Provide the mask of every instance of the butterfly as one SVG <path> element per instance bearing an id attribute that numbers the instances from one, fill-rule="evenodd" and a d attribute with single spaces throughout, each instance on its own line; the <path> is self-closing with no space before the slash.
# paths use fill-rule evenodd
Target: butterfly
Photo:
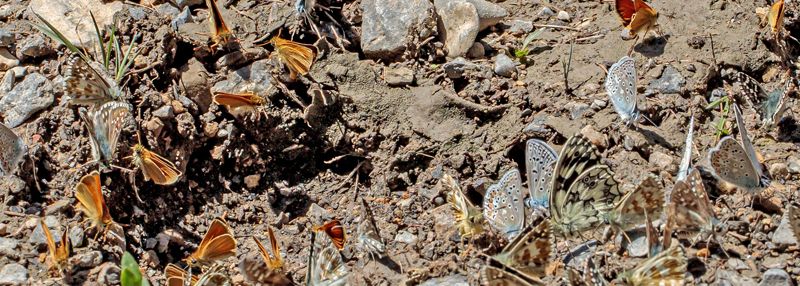
<path id="1" fill-rule="evenodd" d="M 317 55 L 317 51 L 316 47 L 309 45 L 301 44 L 293 41 L 280 38 L 280 30 L 279 33 L 269 41 L 273 44 L 280 58 L 286 65 L 290 72 L 290 79 L 295 80 L 298 75 L 304 75 L 309 72 Z"/>
<path id="2" fill-rule="evenodd" d="M 0 171 L 2 171 L 1 175 L 12 174 L 22 160 L 27 148 L 22 139 L 17 135 L 8 127 L 0 122 Z"/>
<path id="3" fill-rule="evenodd" d="M 206 4 L 209 10 L 209 20 L 210 30 L 212 35 L 210 48 L 213 52 L 217 46 L 226 44 L 230 42 L 235 42 L 236 38 L 233 32 L 228 28 L 223 19 L 218 7 L 215 2 L 215 0 L 206 0 Z"/>
<path id="4" fill-rule="evenodd" d="M 586 261 L 583 274 L 582 274 L 575 269 L 570 267 L 566 269 L 567 279 L 571 286 L 604 286 L 608 284 L 602 275 L 591 257 L 586 259 Z"/>
<path id="5" fill-rule="evenodd" d="M 619 274 L 627 283 L 627 285 L 635 286 L 656 285 L 675 286 L 684 285 L 685 281 L 684 277 L 687 269 L 687 262 L 683 248 L 679 247 L 672 247 L 654 257 L 647 260 L 640 266 L 630 272 Z"/>
<path id="6" fill-rule="evenodd" d="M 533 279 L 536 277 L 541 277 L 545 275 L 545 269 L 550 263 L 554 256 L 554 247 L 553 232 L 551 224 L 549 220 L 544 220 L 535 227 L 524 233 L 524 235 L 519 235 L 504 248 L 502 252 L 491 257 L 506 266 L 512 268 L 517 271 L 519 275 L 527 279 Z"/>
<path id="7" fill-rule="evenodd" d="M 525 155 L 528 180 L 528 186 L 533 208 L 549 208 L 548 195 L 548 185 L 553 176 L 553 172 L 558 155 L 551 147 L 541 140 L 533 139 L 529 139 L 526 143 Z"/>
<path id="8" fill-rule="evenodd" d="M 212 222 L 202 241 L 195 252 L 183 260 L 191 267 L 198 266 L 209 266 L 215 261 L 224 259 L 235 255 L 237 243 L 226 222 L 221 218 L 217 216 Z"/>
<path id="9" fill-rule="evenodd" d="M 229 276 L 223 273 L 224 266 L 220 264 L 213 264 L 207 271 L 202 274 L 194 285 L 197 286 L 232 286 Z"/>
<path id="10" fill-rule="evenodd" d="M 551 219 L 555 232 L 565 237 L 572 237 L 585 230 L 592 229 L 599 225 L 602 221 L 602 217 L 618 203 L 622 195 L 618 183 L 613 177 L 614 173 L 604 164 L 600 164 L 601 154 L 591 142 L 581 134 L 574 134 L 566 143 L 560 153 L 554 172 L 554 176 L 551 183 L 549 199 Z"/>
<path id="11" fill-rule="evenodd" d="M 69 228 L 66 229 L 61 237 L 60 244 L 56 244 L 50 230 L 45 223 L 44 220 L 40 220 L 40 224 L 44 232 L 47 241 L 49 253 L 52 260 L 53 266 L 59 271 L 63 271 L 69 267 L 69 257 L 73 255 L 73 250 L 71 241 L 68 236 Z"/>
<path id="12" fill-rule="evenodd" d="M 788 207 L 789 219 L 790 224 L 793 232 L 797 241 L 800 241 L 800 204 L 795 202 L 791 202 Z M 800 242 L 797 243 L 800 245 Z"/>
<path id="13" fill-rule="evenodd" d="M 645 31 L 645 35 L 650 31 L 657 28 L 658 12 L 650 7 L 641 0 L 614 0 L 616 14 L 625 29 L 623 31 L 621 37 L 625 40 L 629 40 L 639 36 L 638 35 L 641 31 Z"/>
<path id="14" fill-rule="evenodd" d="M 629 124 L 638 120 L 639 114 L 637 99 L 637 79 L 635 61 L 628 56 L 624 56 L 610 68 L 605 83 L 605 88 L 617 113 L 622 121 Z"/>
<path id="15" fill-rule="evenodd" d="M 365 200 L 361 198 L 362 211 L 363 213 L 362 220 L 359 225 L 357 231 L 359 234 L 359 238 L 361 241 L 361 245 L 369 251 L 369 253 L 377 255 L 380 260 L 386 255 L 385 245 L 375 225 L 371 209 Z"/>
<path id="16" fill-rule="evenodd" d="M 262 285 L 285 286 L 294 285 L 294 283 L 284 275 L 277 272 L 276 269 L 272 268 L 268 265 L 269 262 L 252 259 L 245 257 L 247 258 L 242 259 L 239 265 L 240 270 L 245 279 L 246 280 L 255 283 L 261 283 Z"/>
<path id="17" fill-rule="evenodd" d="M 175 264 L 170 263 L 165 267 L 166 285 L 169 286 L 184 286 L 187 278 L 188 278 L 190 282 L 189 285 L 197 285 L 197 281 L 199 280 L 199 276 L 193 275 L 189 276 L 187 272 L 175 265 Z"/>
<path id="18" fill-rule="evenodd" d="M 151 180 L 158 185 L 171 185 L 178 181 L 182 175 L 182 172 L 176 168 L 174 164 L 161 156 L 149 150 L 140 142 L 133 147 L 132 163 L 142 169 L 145 181 Z"/>
<path id="19" fill-rule="evenodd" d="M 662 243 L 659 239 L 660 235 L 656 228 L 653 225 L 649 215 L 645 212 L 645 226 L 646 234 L 648 245 L 648 257 L 650 258 L 654 257 L 663 250 L 664 245 Z M 665 233 L 670 233 L 669 228 L 666 228 Z"/>
<path id="20" fill-rule="evenodd" d="M 770 185 L 770 180 L 769 175 L 764 173 L 763 166 L 758 160 L 750 139 L 747 134 L 746 128 L 738 105 L 734 103 L 733 107 L 738 129 L 743 142 L 740 145 L 733 137 L 727 136 L 720 140 L 716 147 L 712 148 L 709 152 L 708 156 L 711 168 L 718 177 L 752 193 L 754 193 Z"/>
<path id="21" fill-rule="evenodd" d="M 261 105 L 266 102 L 263 98 L 258 95 L 250 93 L 236 94 L 232 93 L 218 92 L 213 92 L 213 102 L 219 105 L 225 105 L 232 109 L 242 108 L 247 110 L 251 112 L 255 110 L 256 107 Z"/>
<path id="22" fill-rule="evenodd" d="M 256 243 L 259 248 L 260 252 L 259 252 L 268 267 L 277 273 L 281 274 L 284 273 L 285 263 L 279 251 L 276 238 L 275 237 L 272 228 L 268 226 L 268 231 L 267 231 L 270 241 L 270 245 L 275 259 L 270 258 L 268 254 L 266 249 L 260 241 L 259 239 L 254 236 L 253 237 Z"/>
<path id="23" fill-rule="evenodd" d="M 495 267 L 486 264 L 481 271 L 481 285 L 486 286 L 541 286 L 546 285 L 542 281 L 537 279 L 531 280 L 527 280 L 515 274 L 508 270 Z"/>
<path id="24" fill-rule="evenodd" d="M 686 141 L 685 140 L 684 154 L 681 161 L 676 181 L 685 180 L 689 172 L 690 168 L 692 154 L 693 148 L 692 150 L 693 140 L 693 134 L 694 116 L 692 116 L 690 120 Z"/>
<path id="25" fill-rule="evenodd" d="M 82 211 L 84 215 L 91 225 L 90 228 L 100 229 L 101 227 L 106 234 L 110 230 L 115 228 L 117 224 L 110 215 L 109 210 L 105 202 L 101 187 L 99 172 L 94 171 L 87 175 L 83 176 L 80 181 L 76 186 L 75 191 L 75 196 L 79 202 L 78 208 Z M 125 236 L 112 232 L 118 239 L 123 240 Z"/>
<path id="26" fill-rule="evenodd" d="M 499 230 L 505 236 L 510 239 L 519 234 L 524 225 L 525 217 L 524 196 L 522 192 L 520 174 L 518 170 L 512 169 L 505 174 L 499 183 L 490 186 L 485 195 L 483 205 L 485 219 L 495 228 Z"/>
<path id="27" fill-rule="evenodd" d="M 669 247 L 671 236 L 673 231 L 678 231 L 678 238 L 690 238 L 701 232 L 705 232 L 717 236 L 716 227 L 720 224 L 715 216 L 712 204 L 705 190 L 700 173 L 698 169 L 693 169 L 685 180 L 680 180 L 676 182 L 671 193 L 667 211 L 666 228 L 669 230 L 665 235 L 664 247 Z"/>
<path id="28" fill-rule="evenodd" d="M 320 231 L 326 233 L 333 243 L 339 250 L 343 249 L 346 242 L 347 241 L 346 232 L 344 228 L 339 221 L 334 220 L 320 226 L 313 226 L 311 230 L 315 232 Z"/>
<path id="29" fill-rule="evenodd" d="M 783 87 L 768 93 L 758 81 L 746 74 L 732 69 L 723 70 L 723 77 L 735 83 L 742 90 L 743 98 L 747 108 L 752 109 L 758 107 L 762 121 L 762 128 L 769 129 L 773 128 L 781 119 L 784 113 L 788 107 L 786 103 L 788 93 L 789 93 L 793 80 L 790 76 L 785 82 Z"/>
<path id="30" fill-rule="evenodd" d="M 664 200 L 664 196 L 661 184 L 657 176 L 650 174 L 639 183 L 633 191 L 626 194 L 617 204 L 612 211 L 608 213 L 607 219 L 609 224 L 616 227 L 621 230 L 625 230 L 645 221 L 645 216 L 648 215 L 655 217 L 660 217 L 663 210 Z"/>
<path id="31" fill-rule="evenodd" d="M 102 166 L 109 165 L 114 159 L 114 155 L 118 139 L 124 125 L 130 109 L 126 103 L 116 101 L 112 101 L 103 104 L 97 110 L 93 109 L 87 112 L 85 108 L 79 108 L 79 114 L 86 125 L 88 130 L 92 149 L 93 160 L 102 164 Z"/>
<path id="32" fill-rule="evenodd" d="M 761 25 L 766 21 L 771 29 L 772 33 L 778 35 L 778 34 L 783 26 L 783 20 L 784 16 L 785 6 L 784 0 L 782 0 L 774 3 L 769 11 L 762 20 Z"/>
<path id="33" fill-rule="evenodd" d="M 786 103 L 788 94 L 791 88 L 791 84 L 794 80 L 790 77 L 785 82 L 782 88 L 779 88 L 770 93 L 765 101 L 760 105 L 760 111 L 762 118 L 762 128 L 769 129 L 773 128 L 780 122 L 783 117 L 783 115 L 788 108 Z"/>
<path id="34" fill-rule="evenodd" d="M 94 106 L 99 106 L 106 102 L 118 100 L 123 93 L 113 80 L 108 80 L 93 68 L 81 57 L 77 54 L 73 54 L 69 60 L 69 64 L 66 69 L 64 88 L 65 95 L 69 97 L 72 104 Z"/>
<path id="35" fill-rule="evenodd" d="M 316 232 L 311 233 L 312 240 L 307 264 L 306 285 L 313 286 L 322 286 L 345 285 L 345 281 L 348 273 L 348 271 L 344 264 L 340 253 L 332 246 L 323 247 L 315 242 Z"/>
<path id="36" fill-rule="evenodd" d="M 449 174 L 444 174 L 441 179 L 442 188 L 445 189 L 447 201 L 455 215 L 455 219 L 458 227 L 459 233 L 462 237 L 468 239 L 481 234 L 484 232 L 483 224 L 484 218 L 480 211 L 478 211 L 461 190 L 459 185 Z"/>

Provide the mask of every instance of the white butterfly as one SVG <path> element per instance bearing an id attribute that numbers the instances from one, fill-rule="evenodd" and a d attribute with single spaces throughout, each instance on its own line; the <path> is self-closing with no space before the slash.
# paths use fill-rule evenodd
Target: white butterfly
<path id="1" fill-rule="evenodd" d="M 483 224 L 484 218 L 481 212 L 476 209 L 462 191 L 457 181 L 448 174 L 444 174 L 440 181 L 443 189 L 445 189 L 447 201 L 451 209 L 454 213 L 456 222 L 461 236 L 468 239 L 481 234 L 484 232 Z"/>
<path id="2" fill-rule="evenodd" d="M 733 104 L 738 129 L 742 139 L 742 144 L 739 144 L 733 137 L 727 136 L 721 139 L 716 147 L 712 148 L 709 152 L 708 156 L 711 168 L 718 177 L 735 185 L 751 193 L 755 193 L 769 186 L 770 180 L 769 175 L 765 173 L 762 165 L 758 160 L 756 154 L 746 130 L 746 126 L 742 118 L 741 112 L 737 104 Z"/>
<path id="3" fill-rule="evenodd" d="M 381 260 L 386 254 L 385 244 L 380 236 L 375 224 L 371 209 L 365 200 L 361 197 L 362 211 L 363 212 L 362 219 L 357 229 L 357 230 L 361 244 L 370 253 L 378 256 Z"/>
<path id="4" fill-rule="evenodd" d="M 528 180 L 528 184 L 531 201 L 531 206 L 536 210 L 539 208 L 549 208 L 548 196 L 549 194 L 549 184 L 552 178 L 555 164 L 558 159 L 558 155 L 551 147 L 541 140 L 533 139 L 529 139 L 526 143 L 525 155 Z"/>
<path id="5" fill-rule="evenodd" d="M 525 209 L 521 184 L 521 178 L 518 170 L 512 169 L 505 174 L 499 183 L 490 186 L 486 192 L 484 197 L 483 208 L 484 215 L 487 221 L 504 235 L 510 239 L 517 235 L 521 231 L 525 224 Z"/>
<path id="6" fill-rule="evenodd" d="M 609 69 L 605 85 L 606 90 L 611 101 L 622 122 L 629 124 L 636 121 L 639 115 L 637 103 L 637 80 L 635 61 L 628 56 L 624 56 Z"/>
<path id="7" fill-rule="evenodd" d="M 9 128 L 0 122 L 0 170 L 2 173 L 0 176 L 13 173 L 21 161 L 27 149 L 27 147 L 21 138 Z"/>
<path id="8" fill-rule="evenodd" d="M 93 160 L 99 162 L 104 166 L 109 165 L 113 162 L 118 139 L 126 120 L 129 110 L 128 104 L 116 101 L 111 101 L 103 104 L 97 109 L 93 109 L 87 112 L 85 108 L 80 108 L 79 113 L 88 128 L 92 150 Z"/>
<path id="9" fill-rule="evenodd" d="M 685 180 L 690 170 L 691 160 L 692 154 L 693 148 L 692 150 L 693 140 L 693 132 L 694 116 L 691 116 L 689 128 L 687 133 L 687 137 L 685 142 L 684 153 L 683 157 L 679 166 L 679 169 L 676 181 Z"/>
<path id="10" fill-rule="evenodd" d="M 340 253 L 331 245 L 322 247 L 322 245 L 314 242 L 316 234 L 316 232 L 312 232 L 312 239 L 307 266 L 306 281 L 306 285 L 311 286 L 324 286 L 345 285 L 345 281 L 347 277 L 348 271 L 344 264 Z"/>
<path id="11" fill-rule="evenodd" d="M 73 54 L 69 61 L 69 65 L 67 66 L 64 84 L 64 89 L 65 95 L 69 97 L 70 102 L 74 104 L 83 105 L 98 106 L 106 102 L 116 100 L 121 96 L 121 91 L 114 81 L 107 80 L 94 69 L 82 58 L 77 54 Z"/>

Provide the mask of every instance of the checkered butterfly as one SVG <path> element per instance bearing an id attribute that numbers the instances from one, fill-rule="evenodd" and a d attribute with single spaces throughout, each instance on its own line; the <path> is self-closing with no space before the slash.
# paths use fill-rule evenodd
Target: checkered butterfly
<path id="1" fill-rule="evenodd" d="M 80 108 L 79 113 L 88 128 L 92 151 L 93 160 L 99 162 L 106 167 L 113 162 L 117 143 L 120 134 L 126 122 L 129 111 L 129 107 L 126 103 L 115 101 L 103 103 L 99 108 L 87 111 L 85 108 Z"/>
<path id="2" fill-rule="evenodd" d="M 385 245 L 376 227 L 371 209 L 366 201 L 361 197 L 362 213 L 362 220 L 357 228 L 358 235 L 362 246 L 370 253 L 382 258 L 386 255 Z"/>
<path id="3" fill-rule="evenodd" d="M 586 259 L 584 270 L 582 274 L 577 270 L 573 268 L 569 267 L 566 270 L 567 281 L 569 282 L 571 286 L 604 286 L 608 284 L 606 280 L 603 277 L 598 268 L 591 257 Z"/>
<path id="4" fill-rule="evenodd" d="M 761 117 L 761 123 L 762 127 L 768 130 L 775 127 L 780 121 L 788 107 L 787 101 L 789 100 L 788 95 L 791 90 L 791 86 L 794 81 L 791 77 L 787 78 L 782 86 L 768 93 L 760 83 L 745 73 L 731 69 L 723 71 L 723 77 L 731 81 L 742 89 L 743 99 L 748 109 L 758 109 Z"/>
<path id="5" fill-rule="evenodd" d="M 685 275 L 687 268 L 687 262 L 683 248 L 679 247 L 673 247 L 647 260 L 640 266 L 631 271 L 620 274 L 620 277 L 630 285 L 640 286 L 649 285 L 676 286 L 683 286 L 685 283 Z"/>
<path id="6" fill-rule="evenodd" d="M 77 54 L 73 54 L 70 59 L 66 71 L 64 85 L 64 92 L 72 104 L 94 106 L 99 106 L 105 102 L 118 100 L 121 95 L 121 91 L 114 81 L 110 79 L 110 76 L 106 77 L 102 76 L 98 71 L 93 68 L 81 57 Z"/>
<path id="7" fill-rule="evenodd" d="M 627 193 L 607 216 L 607 223 L 623 231 L 645 222 L 645 216 L 660 217 L 663 210 L 664 200 L 664 195 L 662 191 L 662 187 L 658 177 L 653 174 L 649 174 L 642 182 L 640 182 L 632 192 Z"/>
<path id="8" fill-rule="evenodd" d="M 606 215 L 621 199 L 622 193 L 619 188 L 619 183 L 613 178 L 614 174 L 607 165 L 601 163 L 601 154 L 593 144 L 581 134 L 576 134 L 569 139 L 562 149 L 555 167 L 554 174 L 550 187 L 549 198 L 551 220 L 556 233 L 565 237 L 572 237 L 586 230 L 593 229 L 601 223 Z"/>

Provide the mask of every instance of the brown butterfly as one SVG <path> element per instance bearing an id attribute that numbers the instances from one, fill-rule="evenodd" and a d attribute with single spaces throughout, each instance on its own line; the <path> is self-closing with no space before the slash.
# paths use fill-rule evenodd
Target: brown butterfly
<path id="1" fill-rule="evenodd" d="M 621 37 L 624 40 L 638 39 L 638 34 L 644 30 L 646 36 L 648 32 L 657 28 L 658 12 L 649 6 L 641 0 L 614 0 L 616 14 L 624 27 Z M 664 38 L 659 31 L 656 32 L 663 38 Z"/>
<path id="2" fill-rule="evenodd" d="M 687 262 L 684 251 L 682 247 L 672 247 L 654 257 L 649 259 L 633 270 L 629 272 L 624 272 L 618 276 L 626 281 L 628 285 L 636 286 L 655 285 L 674 286 L 685 285 L 685 275 L 687 268 Z"/>
<path id="3" fill-rule="evenodd" d="M 94 171 L 88 175 L 83 176 L 80 181 L 76 186 L 75 195 L 79 202 L 79 208 L 90 222 L 91 224 L 90 228 L 102 229 L 105 234 L 111 229 L 115 228 L 117 224 L 110 215 L 109 210 L 105 202 L 101 187 L 99 173 L 98 171 Z M 119 240 L 124 240 L 123 236 L 112 232 Z"/>
<path id="4" fill-rule="evenodd" d="M 468 239 L 481 234 L 485 231 L 482 224 L 484 220 L 484 217 L 480 211 L 478 211 L 465 195 L 462 191 L 457 181 L 448 174 L 443 174 L 441 181 L 442 187 L 445 191 L 448 204 L 454 213 L 459 233 L 462 237 Z"/>
<path id="5" fill-rule="evenodd" d="M 789 213 L 789 223 L 797 241 L 800 241 L 800 204 L 794 201 L 789 203 L 788 209 Z M 800 245 L 800 242 L 797 244 Z"/>
<path id="6" fill-rule="evenodd" d="M 161 185 L 171 185 L 178 181 L 182 175 L 182 172 L 176 168 L 174 164 L 161 156 L 149 150 L 143 145 L 141 143 L 141 137 L 140 142 L 133 147 L 134 154 L 131 156 L 133 159 L 132 163 L 138 166 L 143 172 L 146 181 L 151 180 L 152 179 L 154 183 Z"/>
<path id="7" fill-rule="evenodd" d="M 280 38 L 280 30 L 279 33 L 269 41 L 273 44 L 277 52 L 281 59 L 286 65 L 290 72 L 290 79 L 295 80 L 298 75 L 304 75 L 309 72 L 317 55 L 317 51 L 316 47 L 309 45 L 301 44 L 293 41 Z"/>
<path id="8" fill-rule="evenodd" d="M 535 278 L 545 276 L 545 269 L 554 258 L 554 250 L 553 230 L 549 220 L 544 220 L 532 229 L 530 225 L 523 230 L 522 235 L 517 235 L 512 242 L 505 246 L 501 253 L 493 256 L 494 259 L 506 266 L 517 270 L 519 276 L 529 280 L 535 280 Z"/>
<path id="9" fill-rule="evenodd" d="M 279 273 L 268 265 L 269 262 L 253 259 L 246 257 L 239 264 L 240 271 L 246 280 L 255 283 L 260 283 L 263 285 L 284 286 L 293 285 L 293 282 L 284 275 Z"/>
<path id="10" fill-rule="evenodd" d="M 211 39 L 213 43 L 210 47 L 212 54 L 217 46 L 226 44 L 230 42 L 237 42 L 236 38 L 233 32 L 228 28 L 223 19 L 218 7 L 215 2 L 215 0 L 206 0 L 206 3 L 209 10 L 209 20 L 210 28 L 212 35 Z"/>
<path id="11" fill-rule="evenodd" d="M 213 102 L 219 105 L 225 105 L 231 108 L 240 108 L 255 109 L 256 106 L 259 106 L 265 103 L 265 100 L 261 97 L 255 94 L 249 93 L 238 94 L 221 92 L 213 92 Z"/>
<path id="12" fill-rule="evenodd" d="M 322 231 L 326 233 L 330 238 L 334 244 L 339 250 L 343 249 L 347 239 L 345 230 L 339 221 L 334 220 L 321 226 L 313 226 L 311 231 Z"/>
<path id="13" fill-rule="evenodd" d="M 486 264 L 480 272 L 481 285 L 486 286 L 534 286 L 547 285 L 540 280 L 535 278 L 527 279 L 513 273 L 507 269 L 494 267 Z"/>
<path id="14" fill-rule="evenodd" d="M 583 274 L 582 274 L 572 267 L 568 267 L 566 270 L 566 276 L 570 286 L 604 286 L 608 284 L 602 276 L 597 266 L 593 263 L 593 258 L 589 257 L 586 261 Z"/>
<path id="15" fill-rule="evenodd" d="M 195 252 L 183 260 L 192 267 L 197 266 L 210 266 L 214 261 L 224 259 L 235 255 L 237 243 L 226 222 L 219 217 L 214 219 L 200 244 Z"/>
<path id="16" fill-rule="evenodd" d="M 69 258 L 73 253 L 72 244 L 68 236 L 69 228 L 65 229 L 60 241 L 59 245 L 56 244 L 50 230 L 45 223 L 44 220 L 40 220 L 40 224 L 45 234 L 47 241 L 49 253 L 52 261 L 51 270 L 53 266 L 60 272 L 66 269 L 69 265 Z"/>
<path id="17" fill-rule="evenodd" d="M 279 251 L 276 238 L 275 237 L 272 228 L 268 226 L 268 234 L 270 241 L 270 245 L 275 259 L 270 258 L 265 248 L 258 238 L 257 239 L 254 235 L 253 238 L 259 248 L 261 256 L 264 260 L 269 268 L 280 274 L 284 273 L 285 263 Z"/>
<path id="18" fill-rule="evenodd" d="M 762 24 L 766 21 L 771 29 L 772 33 L 777 35 L 780 31 L 783 26 L 783 20 L 784 16 L 785 6 L 784 0 L 782 0 L 773 4 L 769 12 L 763 17 L 761 24 Z"/>
<path id="19" fill-rule="evenodd" d="M 190 281 L 189 285 L 195 285 L 199 279 L 199 277 L 192 274 L 190 278 L 188 273 L 174 264 L 170 263 L 165 267 L 166 285 L 169 286 L 184 286 L 187 277 Z"/>

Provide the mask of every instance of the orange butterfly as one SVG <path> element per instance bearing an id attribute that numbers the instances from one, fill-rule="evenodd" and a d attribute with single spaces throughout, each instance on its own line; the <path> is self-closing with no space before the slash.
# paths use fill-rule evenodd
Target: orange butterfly
<path id="1" fill-rule="evenodd" d="M 314 46 L 302 44 L 292 41 L 280 38 L 280 32 L 269 41 L 274 45 L 277 52 L 281 59 L 286 65 L 290 72 L 290 79 L 295 80 L 298 75 L 304 75 L 309 72 L 317 55 L 317 50 Z"/>
<path id="2" fill-rule="evenodd" d="M 195 275 L 188 276 L 188 273 L 174 264 L 170 263 L 165 267 L 166 285 L 169 286 L 185 286 L 185 281 L 188 277 L 191 283 L 188 285 L 196 285 L 199 279 L 199 277 Z"/>
<path id="3" fill-rule="evenodd" d="M 229 107 L 229 111 L 232 109 L 244 108 L 247 112 L 251 112 L 255 111 L 256 107 L 264 104 L 266 100 L 258 95 L 250 93 L 236 94 L 232 93 L 218 92 L 213 92 L 213 102 L 219 105 L 224 105 Z"/>
<path id="4" fill-rule="evenodd" d="M 98 170 L 82 177 L 80 182 L 76 186 L 75 195 L 79 202 L 79 208 L 87 218 L 83 221 L 89 220 L 91 224 L 90 228 L 103 228 L 104 233 L 114 228 L 117 224 L 110 215 L 109 210 L 105 202 L 101 187 L 99 174 Z M 123 236 L 113 233 L 121 240 L 124 240 Z"/>
<path id="5" fill-rule="evenodd" d="M 777 35 L 783 26 L 783 20 L 784 16 L 785 6 L 784 0 L 782 0 L 773 4 L 770 10 L 762 20 L 761 25 L 766 21 L 771 29 L 772 33 Z"/>
<path id="6" fill-rule="evenodd" d="M 638 34 L 642 31 L 645 31 L 645 36 L 650 31 L 657 27 L 658 12 L 650 7 L 641 0 L 616 0 L 614 1 L 616 13 L 624 28 L 622 36 L 623 40 L 628 40 L 638 38 Z M 658 30 L 659 35 L 663 38 L 663 36 Z M 626 30 L 629 34 L 625 34 Z"/>
<path id="7" fill-rule="evenodd" d="M 217 46 L 226 44 L 230 42 L 237 42 L 236 38 L 233 32 L 229 29 L 225 23 L 219 10 L 214 0 L 206 0 L 206 3 L 209 10 L 209 19 L 210 29 L 213 35 L 211 39 L 213 43 L 210 47 L 212 54 Z"/>
<path id="8" fill-rule="evenodd" d="M 346 242 L 346 233 L 344 228 L 339 221 L 334 220 L 325 224 L 321 226 L 313 226 L 311 231 L 322 231 L 326 233 L 330 238 L 334 244 L 339 250 L 343 249 Z"/>
<path id="9" fill-rule="evenodd" d="M 185 259 L 184 259 L 190 267 L 199 266 L 210 266 L 214 261 L 224 259 L 235 255 L 237 243 L 225 221 L 219 217 L 214 219 L 200 244 L 195 252 Z"/>
<path id="10" fill-rule="evenodd" d="M 53 237 L 49 229 L 45 223 L 44 220 L 40 220 L 40 223 L 43 230 L 48 244 L 48 248 L 53 265 L 50 267 L 55 266 L 58 271 L 62 271 L 69 266 L 69 258 L 73 253 L 72 244 L 68 236 L 69 227 L 65 230 L 61 238 L 60 245 L 56 245 Z"/>
<path id="11" fill-rule="evenodd" d="M 170 185 L 175 183 L 182 176 L 182 172 L 176 168 L 174 164 L 161 156 L 149 150 L 141 144 L 141 137 L 140 142 L 133 147 L 134 154 L 131 156 L 133 159 L 132 163 L 138 166 L 143 172 L 146 181 L 151 180 L 152 179 L 154 183 L 161 185 Z"/>
<path id="12" fill-rule="evenodd" d="M 272 269 L 276 272 L 280 274 L 284 273 L 284 269 L 285 265 L 283 258 L 282 258 L 278 249 L 277 241 L 274 235 L 272 228 L 268 226 L 268 234 L 270 241 L 271 248 L 275 259 L 270 258 L 265 248 L 260 241 L 255 236 L 253 237 L 256 243 L 260 250 L 260 253 L 262 257 L 267 264 L 268 267 Z"/>

